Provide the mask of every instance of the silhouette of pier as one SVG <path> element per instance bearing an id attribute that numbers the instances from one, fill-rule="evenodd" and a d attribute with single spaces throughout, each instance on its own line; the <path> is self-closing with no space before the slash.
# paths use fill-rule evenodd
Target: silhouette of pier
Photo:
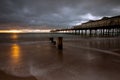
<path id="1" fill-rule="evenodd" d="M 71 28 L 65 29 L 61 29 L 51 30 L 51 32 L 62 33 L 66 33 L 78 35 L 85 36 L 106 36 L 104 37 L 109 36 L 119 36 L 120 34 L 120 16 L 116 16 L 112 17 L 103 17 L 102 19 L 98 20 L 91 20 L 85 23 L 83 23 L 80 25 L 74 26 Z"/>

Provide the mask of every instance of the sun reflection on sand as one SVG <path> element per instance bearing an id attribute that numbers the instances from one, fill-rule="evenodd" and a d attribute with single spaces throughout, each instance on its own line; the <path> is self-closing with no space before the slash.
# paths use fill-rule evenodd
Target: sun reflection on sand
<path id="1" fill-rule="evenodd" d="M 18 62 L 20 52 L 20 48 L 18 44 L 12 44 L 11 49 L 11 53 L 12 61 L 13 63 L 16 62 L 14 63 Z M 14 34 L 11 35 L 11 37 L 13 40 L 17 40 L 18 36 L 15 32 Z"/>
<path id="2" fill-rule="evenodd" d="M 20 48 L 18 44 L 13 44 L 11 47 L 11 53 L 12 63 L 17 64 L 19 60 L 20 56 Z"/>
<path id="3" fill-rule="evenodd" d="M 18 35 L 15 33 L 10 37 L 15 40 L 18 38 Z"/>
<path id="4" fill-rule="evenodd" d="M 11 53 L 12 63 L 17 63 L 19 61 L 20 53 L 20 46 L 18 44 L 14 43 L 13 45 L 12 43 L 11 49 Z M 18 39 L 18 35 L 15 33 L 10 37 L 14 40 L 17 40 Z"/>

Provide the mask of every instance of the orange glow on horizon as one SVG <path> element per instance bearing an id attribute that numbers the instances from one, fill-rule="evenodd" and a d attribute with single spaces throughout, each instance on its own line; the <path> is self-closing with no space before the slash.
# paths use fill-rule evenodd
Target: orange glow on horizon
<path id="1" fill-rule="evenodd" d="M 34 29 L 35 30 L 31 29 L 23 29 L 21 30 L 0 30 L 0 33 L 26 33 L 30 32 L 35 33 L 49 33 L 50 31 L 50 29 L 46 30 Z"/>
<path id="2" fill-rule="evenodd" d="M 0 33 L 21 33 L 23 31 L 21 30 L 0 30 Z"/>
<path id="3" fill-rule="evenodd" d="M 14 33 L 19 33 L 23 31 L 19 30 L 10 30 L 7 32 Z"/>

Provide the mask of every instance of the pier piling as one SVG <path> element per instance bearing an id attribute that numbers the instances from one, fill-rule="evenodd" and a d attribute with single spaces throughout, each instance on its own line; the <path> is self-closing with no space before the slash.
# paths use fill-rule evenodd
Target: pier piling
<path id="1" fill-rule="evenodd" d="M 58 49 L 62 50 L 63 48 L 63 37 L 58 37 L 58 39 L 57 43 Z"/>
<path id="2" fill-rule="evenodd" d="M 56 40 L 55 42 L 53 37 L 51 37 L 49 38 L 52 44 L 56 45 Z"/>

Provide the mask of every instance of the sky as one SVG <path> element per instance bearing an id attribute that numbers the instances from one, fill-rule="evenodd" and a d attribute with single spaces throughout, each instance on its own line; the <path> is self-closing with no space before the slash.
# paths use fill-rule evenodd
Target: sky
<path id="1" fill-rule="evenodd" d="M 0 24 L 13 23 L 21 24 L 38 25 L 53 25 L 58 26 L 56 25 L 64 26 L 68 26 L 78 25 L 84 22 L 91 20 L 96 20 L 101 18 L 105 16 L 115 16 L 120 15 L 120 0 L 0 0 Z"/>

